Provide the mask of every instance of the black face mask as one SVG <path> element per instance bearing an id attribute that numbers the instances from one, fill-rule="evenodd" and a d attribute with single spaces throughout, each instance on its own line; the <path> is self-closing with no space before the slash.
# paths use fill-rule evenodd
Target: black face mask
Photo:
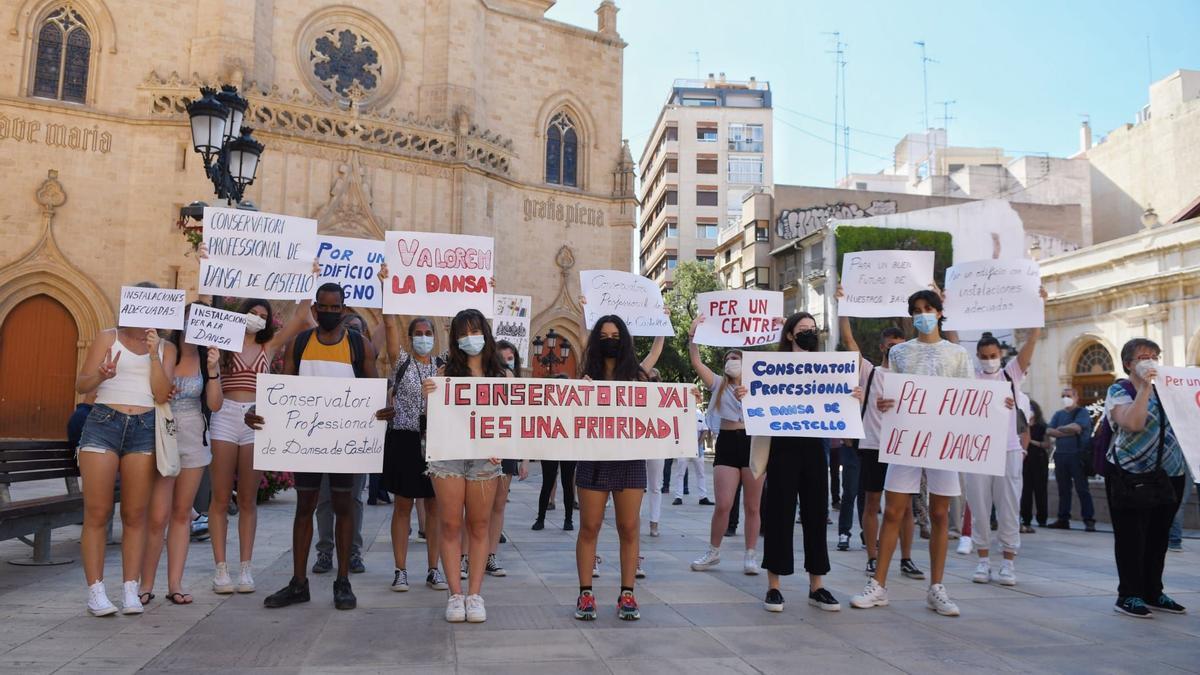
<path id="1" fill-rule="evenodd" d="M 614 358 L 619 354 L 621 345 L 619 338 L 611 338 L 603 338 L 599 339 L 598 344 L 600 352 L 605 358 Z"/>
<path id="2" fill-rule="evenodd" d="M 328 332 L 332 331 L 338 327 L 341 323 L 343 318 L 343 314 L 339 312 L 325 312 L 317 311 L 316 316 L 317 324 L 323 331 Z"/>
<path id="3" fill-rule="evenodd" d="M 818 343 L 819 339 L 818 334 L 814 331 L 800 331 L 794 335 L 795 344 L 800 348 L 806 351 L 816 351 L 818 347 Z"/>

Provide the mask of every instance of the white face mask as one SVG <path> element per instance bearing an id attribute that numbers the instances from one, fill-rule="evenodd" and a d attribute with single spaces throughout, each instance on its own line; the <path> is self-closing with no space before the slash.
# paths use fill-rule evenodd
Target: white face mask
<path id="1" fill-rule="evenodd" d="M 980 362 L 983 372 L 987 374 L 993 374 L 999 371 L 1001 367 L 1001 359 L 981 359 Z"/>
<path id="2" fill-rule="evenodd" d="M 430 336 L 417 335 L 412 338 L 413 347 L 417 354 L 423 356 L 428 355 L 432 350 L 434 346 L 434 338 Z"/>
<path id="3" fill-rule="evenodd" d="M 1064 396 L 1061 400 L 1064 407 L 1069 408 L 1075 406 L 1075 401 L 1073 397 L 1068 396 Z"/>
<path id="4" fill-rule="evenodd" d="M 1135 365 L 1135 371 L 1139 377 L 1144 380 L 1147 379 L 1147 372 L 1151 369 L 1157 369 L 1159 365 L 1157 361 L 1153 360 L 1140 360 Z"/>
<path id="5" fill-rule="evenodd" d="M 742 363 L 740 359 L 732 359 L 727 361 L 724 368 L 725 375 L 731 378 L 735 378 L 739 377 L 742 371 Z"/>
<path id="6" fill-rule="evenodd" d="M 262 317 L 252 312 L 250 312 L 245 315 L 246 321 L 246 329 L 247 333 L 256 333 L 266 328 L 266 320 Z"/>

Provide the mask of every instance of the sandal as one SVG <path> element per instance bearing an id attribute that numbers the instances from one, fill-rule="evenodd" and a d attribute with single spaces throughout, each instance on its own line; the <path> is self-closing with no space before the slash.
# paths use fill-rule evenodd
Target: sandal
<path id="1" fill-rule="evenodd" d="M 141 605 L 145 606 L 149 604 L 156 596 L 152 593 L 148 592 L 141 592 L 138 596 Z"/>
<path id="2" fill-rule="evenodd" d="M 192 604 L 193 600 L 191 594 L 180 592 L 173 592 L 166 595 L 165 598 L 174 605 L 183 605 Z"/>

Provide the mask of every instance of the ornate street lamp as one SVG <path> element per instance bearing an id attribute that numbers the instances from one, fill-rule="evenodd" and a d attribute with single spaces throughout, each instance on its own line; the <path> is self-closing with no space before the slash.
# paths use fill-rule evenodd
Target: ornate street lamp
<path id="1" fill-rule="evenodd" d="M 187 111 L 189 116 L 194 150 L 202 156 L 206 174 L 213 184 L 216 195 L 230 206 L 241 203 L 245 188 L 254 182 L 259 162 L 264 146 L 252 137 L 252 129 L 241 125 L 249 103 L 233 85 L 223 85 L 220 91 L 207 87 L 201 88 L 201 98 L 188 104 Z"/>
<path id="2" fill-rule="evenodd" d="M 547 370 L 548 376 L 553 376 L 555 366 L 564 364 L 569 360 L 571 349 L 571 344 L 566 338 L 559 335 L 551 327 L 545 337 L 538 335 L 532 341 L 534 352 L 534 360 Z"/>

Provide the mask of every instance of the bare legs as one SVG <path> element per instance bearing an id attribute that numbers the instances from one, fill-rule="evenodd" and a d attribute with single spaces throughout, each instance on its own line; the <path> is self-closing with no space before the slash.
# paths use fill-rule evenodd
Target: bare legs
<path id="1" fill-rule="evenodd" d="M 867 492 L 862 517 L 862 526 L 868 558 L 875 559 L 879 557 L 878 547 L 880 532 L 879 515 L 882 492 Z M 900 527 L 900 539 L 899 543 L 903 559 L 910 559 L 915 526 L 911 511 L 911 501 L 910 501 Z"/>
<path id="2" fill-rule="evenodd" d="M 911 508 L 911 498 L 909 494 L 885 491 L 885 517 L 879 540 L 879 552 L 875 580 L 881 585 L 886 586 L 888 568 L 898 542 L 902 521 L 907 518 L 910 523 L 913 519 L 908 515 Z M 951 497 L 930 494 L 929 511 L 932 532 L 929 545 L 931 570 L 931 584 L 941 584 L 943 579 L 948 542 L 948 515 Z"/>
<path id="3" fill-rule="evenodd" d="M 232 494 L 235 472 L 237 477 L 239 554 L 241 562 L 248 562 L 252 560 L 257 521 L 257 492 L 262 473 L 253 470 L 253 445 L 238 446 L 230 442 L 212 440 L 213 459 L 210 469 L 212 488 L 212 498 L 209 510 L 209 523 L 214 559 L 217 564 L 227 562 L 228 505 Z"/>
<path id="4" fill-rule="evenodd" d="M 401 497 L 396 495 L 394 499 L 393 513 L 391 523 L 391 534 L 395 565 L 396 569 L 406 569 L 408 546 L 408 540 L 411 530 L 411 514 L 415 500 Z M 431 517 L 425 531 L 427 546 L 427 554 L 429 570 L 437 568 L 438 553 L 437 502 L 435 498 L 428 498 L 420 501 L 425 504 L 424 508 Z"/>
<path id="5" fill-rule="evenodd" d="M 634 587 L 639 550 L 640 511 L 643 493 L 641 489 L 612 490 L 620 548 L 621 586 L 630 588 Z M 580 526 L 576 546 L 577 571 L 580 586 L 590 586 L 599 533 L 602 525 L 609 492 L 580 488 L 576 488 L 580 506 Z"/>
<path id="6" fill-rule="evenodd" d="M 142 567 L 140 591 L 152 592 L 163 547 L 163 536 L 166 529 L 166 544 L 168 560 L 168 593 L 182 592 L 182 578 L 191 535 L 192 505 L 204 471 L 203 467 L 182 469 L 178 477 L 168 477 L 157 476 L 151 500 L 146 538 L 146 548 Z"/>
<path id="7" fill-rule="evenodd" d="M 441 529 L 439 533 L 441 559 L 446 562 L 459 560 L 463 552 L 460 539 L 464 525 L 464 506 L 466 511 L 465 522 L 469 543 L 468 549 L 469 563 L 468 594 L 477 595 L 481 590 L 489 546 L 488 527 L 495 496 L 496 480 L 468 480 L 460 476 L 450 477 L 435 477 L 433 481 L 438 503 L 437 511 Z M 460 574 L 452 572 L 446 575 L 451 595 L 463 594 Z"/>

